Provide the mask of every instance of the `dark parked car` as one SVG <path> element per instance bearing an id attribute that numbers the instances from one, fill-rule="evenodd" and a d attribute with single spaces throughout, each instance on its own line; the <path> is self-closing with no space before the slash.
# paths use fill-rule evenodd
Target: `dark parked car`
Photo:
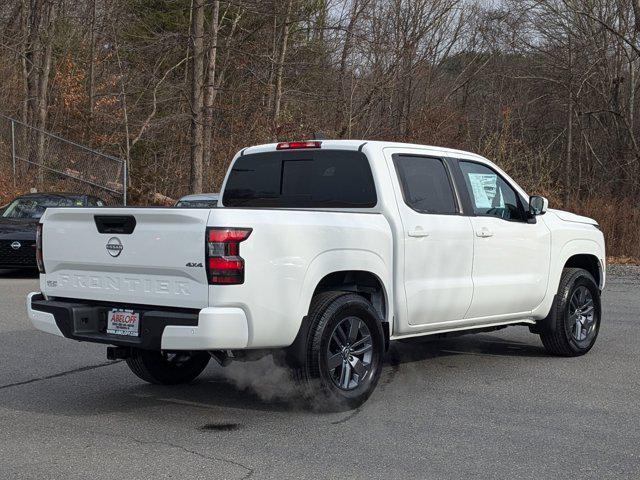
<path id="1" fill-rule="evenodd" d="M 216 208 L 217 206 L 219 195 L 218 193 L 203 193 L 201 194 L 197 194 L 187 195 L 182 197 L 176 202 L 175 207 L 190 208 Z"/>
<path id="2" fill-rule="evenodd" d="M 101 207 L 105 205 L 104 201 L 92 195 L 60 193 L 33 193 L 17 197 L 0 211 L 0 268 L 37 268 L 35 252 L 36 228 L 38 221 L 46 209 L 50 207 Z"/>

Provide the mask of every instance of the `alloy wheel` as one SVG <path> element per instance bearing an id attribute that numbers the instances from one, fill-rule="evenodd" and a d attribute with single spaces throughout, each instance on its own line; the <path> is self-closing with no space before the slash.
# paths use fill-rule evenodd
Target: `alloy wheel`
<path id="1" fill-rule="evenodd" d="M 583 342 L 591 337 L 595 333 L 596 327 L 596 314 L 594 304 L 593 297 L 589 289 L 585 286 L 581 285 L 574 290 L 569 305 L 569 326 L 573 339 L 579 342 Z"/>
<path id="2" fill-rule="evenodd" d="M 373 353 L 373 343 L 370 331 L 365 322 L 359 318 L 354 316 L 345 318 L 338 323 L 334 329 L 329 340 L 326 355 L 327 366 L 334 384 L 339 388 L 345 390 L 352 390 L 358 387 L 365 379 L 370 371 Z"/>

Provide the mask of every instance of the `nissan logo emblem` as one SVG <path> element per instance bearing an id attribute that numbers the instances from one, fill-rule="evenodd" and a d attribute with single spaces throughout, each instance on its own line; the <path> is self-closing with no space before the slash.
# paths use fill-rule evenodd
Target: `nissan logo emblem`
<path id="1" fill-rule="evenodd" d="M 123 246 L 119 238 L 115 237 L 111 237 L 108 241 L 106 245 L 107 252 L 113 257 L 118 257 L 121 253 L 123 249 Z"/>
<path id="2" fill-rule="evenodd" d="M 17 241 L 13 241 L 15 242 L 11 243 L 11 248 L 15 250 L 17 250 L 21 248 L 21 243 Z"/>

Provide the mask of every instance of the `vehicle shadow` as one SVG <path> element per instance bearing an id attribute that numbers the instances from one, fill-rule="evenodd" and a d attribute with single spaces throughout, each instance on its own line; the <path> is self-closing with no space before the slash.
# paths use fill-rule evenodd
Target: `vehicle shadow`
<path id="1" fill-rule="evenodd" d="M 421 361 L 429 357 L 424 357 L 430 352 L 435 356 L 441 356 L 449 354 L 461 354 L 485 356 L 530 357 L 544 357 L 548 356 L 541 344 L 536 343 L 533 335 L 527 337 L 527 341 L 508 339 L 485 333 L 479 333 L 446 337 L 419 337 L 393 342 L 387 357 L 391 363 L 395 354 L 401 358 L 401 363 L 406 363 L 414 361 Z"/>
<path id="2" fill-rule="evenodd" d="M 288 370 L 275 364 L 270 356 L 254 362 L 237 362 L 223 368 L 213 363 L 192 385 L 160 386 L 146 384 L 134 377 L 123 362 L 72 373 L 68 376 L 59 375 L 4 389 L 0 386 L 0 407 L 16 410 L 75 417 L 130 412 L 143 409 L 160 409 L 169 413 L 167 418 L 175 417 L 184 421 L 185 416 L 216 419 L 238 410 L 297 413 L 303 415 L 320 412 L 322 405 L 305 402 Z M 419 374 L 445 382 L 452 378 L 449 367 L 455 367 L 456 359 L 442 362 L 428 360 L 447 359 L 467 355 L 496 357 L 545 357 L 546 353 L 533 339 L 528 343 L 482 334 L 472 336 L 434 339 L 419 339 L 409 342 L 393 342 L 387 355 L 379 387 L 384 390 L 391 382 L 401 382 L 413 370 L 415 376 L 415 367 L 405 368 L 412 364 L 425 363 L 418 365 Z M 486 361 L 464 362 L 465 373 L 472 377 L 480 370 L 487 371 Z M 215 421 L 210 427 L 215 430 Z"/>

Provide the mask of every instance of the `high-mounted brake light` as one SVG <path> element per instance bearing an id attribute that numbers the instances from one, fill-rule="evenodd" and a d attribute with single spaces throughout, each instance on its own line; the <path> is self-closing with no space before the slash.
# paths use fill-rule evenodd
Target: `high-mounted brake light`
<path id="1" fill-rule="evenodd" d="M 36 233 L 36 260 L 39 273 L 44 274 L 45 272 L 42 250 L 42 240 L 43 224 L 38 222 Z"/>
<path id="2" fill-rule="evenodd" d="M 244 281 L 244 260 L 239 255 L 239 244 L 248 238 L 253 229 L 248 228 L 212 227 L 207 229 L 206 236 L 206 257 L 207 275 L 209 284 L 242 284 Z"/>
<path id="3" fill-rule="evenodd" d="M 276 149 L 279 150 L 296 149 L 317 148 L 321 148 L 321 141 L 294 141 L 292 142 L 282 142 L 277 144 Z"/>

